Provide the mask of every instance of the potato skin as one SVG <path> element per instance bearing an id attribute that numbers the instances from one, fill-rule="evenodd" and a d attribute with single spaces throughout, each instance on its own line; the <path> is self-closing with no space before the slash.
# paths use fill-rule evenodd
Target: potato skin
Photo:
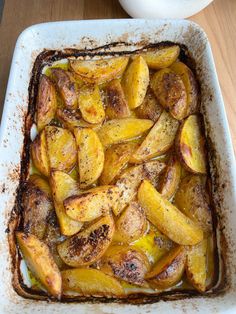
<path id="1" fill-rule="evenodd" d="M 62 285 L 61 275 L 59 270 L 46 244 L 41 241 L 35 236 L 31 234 L 26 234 L 22 232 L 16 232 L 16 236 L 18 244 L 26 262 L 29 268 L 35 276 L 41 282 L 48 292 L 48 293 L 56 298 L 60 299 L 61 295 Z"/>
<path id="2" fill-rule="evenodd" d="M 62 242 L 57 247 L 59 255 L 66 264 L 73 267 L 77 267 L 85 265 L 90 265 L 99 259 L 104 254 L 111 242 L 114 232 L 114 222 L 111 216 L 108 215 L 100 219 L 87 228 Z"/>
<path id="3" fill-rule="evenodd" d="M 174 62 L 175 62 L 179 55 L 180 51 L 180 50 L 179 46 L 175 45 L 174 45 L 170 47 L 160 48 L 162 49 L 149 50 L 146 52 L 142 53 L 142 56 L 145 60 L 148 66 L 152 69 L 159 69 L 168 67 Z"/>
<path id="4" fill-rule="evenodd" d="M 45 133 L 45 129 L 40 132 L 32 143 L 31 146 L 31 157 L 36 168 L 45 176 L 49 176 L 50 169 L 49 164 L 47 152 L 46 140 Z"/>
<path id="5" fill-rule="evenodd" d="M 39 175 L 37 174 L 31 174 L 29 178 L 29 183 L 31 183 L 45 193 L 48 198 L 51 199 L 52 199 L 52 192 L 49 183 Z"/>
<path id="6" fill-rule="evenodd" d="M 40 81 L 38 91 L 36 107 L 36 119 L 38 131 L 40 131 L 48 124 L 49 124 L 54 117 L 56 110 L 57 106 L 57 102 L 56 91 L 55 87 L 51 81 L 47 76 L 43 75 L 42 74 Z"/>

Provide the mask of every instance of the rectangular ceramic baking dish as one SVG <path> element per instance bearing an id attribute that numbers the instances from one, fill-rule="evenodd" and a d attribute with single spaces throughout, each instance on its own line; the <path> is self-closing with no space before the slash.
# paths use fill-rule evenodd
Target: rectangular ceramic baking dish
<path id="1" fill-rule="evenodd" d="M 17 41 L 11 67 L 2 120 L 0 135 L 0 186 L 1 190 L 0 199 L 1 208 L 0 215 L 0 268 L 1 272 L 0 291 L 0 313 L 65 313 L 69 312 L 84 313 L 158 313 L 183 313 L 184 311 L 194 313 L 236 313 L 236 233 L 234 229 L 236 222 L 236 213 L 234 207 L 236 203 L 236 173 L 235 160 L 223 101 L 217 77 L 211 50 L 207 37 L 200 27 L 192 22 L 183 20 L 128 20 L 103 20 L 75 21 L 48 23 L 31 26 L 20 35 Z M 92 49 L 112 43 L 117 43 L 101 49 L 110 52 L 135 50 L 152 43 L 157 43 L 162 41 L 170 41 L 186 45 L 195 61 L 197 74 L 201 85 L 201 91 L 202 109 L 208 141 L 211 147 L 212 175 L 214 183 L 213 195 L 216 206 L 219 223 L 217 227 L 217 238 L 220 256 L 220 278 L 224 278 L 215 292 L 205 296 L 178 299 L 168 296 L 168 301 L 162 300 L 158 302 L 138 305 L 115 303 L 95 303 L 90 302 L 78 303 L 61 303 L 29 300 L 23 298 L 16 293 L 12 285 L 12 275 L 13 267 L 8 242 L 9 231 L 8 226 L 10 215 L 14 206 L 20 176 L 25 132 L 25 119 L 28 109 L 28 91 L 32 68 L 38 54 L 45 49 L 52 50 L 62 50 L 66 48 L 87 49 Z"/>

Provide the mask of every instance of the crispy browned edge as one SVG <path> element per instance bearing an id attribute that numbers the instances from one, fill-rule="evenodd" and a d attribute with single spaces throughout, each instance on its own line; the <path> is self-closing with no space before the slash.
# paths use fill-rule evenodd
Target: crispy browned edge
<path id="1" fill-rule="evenodd" d="M 33 67 L 32 74 L 28 90 L 29 96 L 29 103 L 27 115 L 25 119 L 24 138 L 24 147 L 21 162 L 21 174 L 14 207 L 6 231 L 8 234 L 8 239 L 12 265 L 12 281 L 13 287 L 18 294 L 25 298 L 37 300 L 49 300 L 59 302 L 42 291 L 39 292 L 29 288 L 23 283 L 19 267 L 21 258 L 18 247 L 16 243 L 15 234 L 15 230 L 22 230 L 22 215 L 23 209 L 21 205 L 21 200 L 28 174 L 30 154 L 30 129 L 34 119 L 36 99 L 38 88 L 38 84 L 41 71 L 44 66 L 60 59 L 72 56 L 116 55 L 120 55 L 137 53 L 141 49 L 131 52 L 125 50 L 119 53 L 110 51 L 112 47 L 123 45 L 125 47 L 131 45 L 125 42 L 117 42 L 93 49 L 81 50 L 73 49 L 69 48 L 62 51 L 48 50 L 42 51 L 37 57 Z M 100 302 L 107 303 L 111 302 L 135 304 L 143 304 L 154 303 L 162 300 L 166 301 L 177 300 L 185 298 L 200 297 L 204 296 L 209 297 L 213 297 L 226 292 L 228 288 L 228 281 L 226 275 L 225 266 L 227 247 L 222 228 L 220 235 L 220 241 L 225 249 L 223 253 L 219 255 L 219 251 L 217 247 L 216 234 L 216 228 L 219 223 L 218 218 L 219 214 L 216 210 L 212 199 L 213 217 L 215 245 L 215 277 L 209 291 L 203 294 L 193 289 L 189 290 L 182 290 L 178 289 L 150 295 L 144 293 L 138 294 L 131 294 L 123 298 L 93 297 L 70 297 L 62 296 L 61 302 L 81 302 L 96 303 Z M 140 49 L 151 48 L 157 48 L 170 46 L 174 44 L 178 44 L 181 49 L 180 56 L 180 60 L 187 64 L 193 71 L 196 75 L 196 65 L 194 61 L 191 57 L 186 46 L 177 43 L 170 42 L 163 42 L 159 43 L 149 44 Z M 216 154 L 212 142 L 207 137 L 207 149 L 208 157 L 213 155 L 213 163 L 216 158 Z M 208 177 L 218 176 L 216 167 L 213 167 L 215 173 L 211 175 L 208 168 Z M 219 259 L 223 266 L 221 278 L 219 272 Z M 217 192 L 217 186 L 214 186 L 214 191 Z"/>

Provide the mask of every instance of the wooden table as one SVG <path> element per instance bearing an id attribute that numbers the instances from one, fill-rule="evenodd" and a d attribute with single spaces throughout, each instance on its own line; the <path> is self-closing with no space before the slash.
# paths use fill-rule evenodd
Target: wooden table
<path id="1" fill-rule="evenodd" d="M 120 6 L 117 0 L 5 0 L 4 9 L 0 26 L 0 116 L 1 114 L 12 55 L 16 39 L 22 30 L 33 24 L 44 22 L 62 20 L 108 18 L 125 18 L 129 17 Z M 236 0 L 216 0 L 204 10 L 190 19 L 198 23 L 206 32 L 211 43 L 225 103 L 235 150 L 236 152 L 236 87 L 235 83 L 236 79 Z"/>

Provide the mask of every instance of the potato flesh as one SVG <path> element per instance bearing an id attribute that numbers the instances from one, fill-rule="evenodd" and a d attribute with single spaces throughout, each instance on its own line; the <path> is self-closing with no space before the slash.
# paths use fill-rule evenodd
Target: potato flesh
<path id="1" fill-rule="evenodd" d="M 159 229 L 159 230 L 173 241 L 181 245 L 193 245 L 199 243 L 203 238 L 203 233 L 201 229 L 191 220 L 187 217 L 180 211 L 170 202 L 161 196 L 161 194 L 154 188 L 150 182 L 144 180 L 140 187 L 138 191 L 138 200 L 140 204 L 144 209 L 146 213 L 147 219 Z"/>
<path id="2" fill-rule="evenodd" d="M 129 140 L 141 135 L 142 133 L 146 131 L 152 127 L 153 123 L 151 120 L 143 119 L 129 118 L 126 118 L 122 119 L 116 119 L 105 122 L 103 126 L 98 130 L 98 135 L 103 145 L 104 146 L 108 146 L 114 144 L 115 144 Z"/>
<path id="3" fill-rule="evenodd" d="M 174 46 L 158 49 L 152 50 L 142 53 L 142 56 L 145 60 L 148 66 L 153 69 L 159 69 L 163 68 L 168 67 L 174 62 L 175 62 L 179 55 L 180 51 L 180 50 L 179 46 L 175 45 Z"/>
<path id="4" fill-rule="evenodd" d="M 49 164 L 47 152 L 46 140 L 45 133 L 45 129 L 40 132 L 32 143 L 31 146 L 31 156 L 34 164 L 37 169 L 45 176 L 49 176 L 50 169 Z"/>
<path id="5" fill-rule="evenodd" d="M 51 255 L 49 250 L 46 244 L 45 244 L 33 235 L 29 234 L 25 234 L 21 232 L 17 232 L 16 235 L 17 241 L 19 245 L 20 249 L 29 268 L 37 279 L 41 282 L 48 292 L 51 295 L 59 299 L 61 295 L 62 285 L 61 275 L 59 270 Z"/>
<path id="6" fill-rule="evenodd" d="M 114 222 L 111 216 L 108 215 L 100 219 L 84 230 L 67 239 L 58 245 L 58 252 L 63 261 L 68 265 L 72 267 L 77 267 L 85 265 L 89 265 L 93 263 L 99 259 L 104 254 L 111 242 L 114 232 Z"/>
<path id="7" fill-rule="evenodd" d="M 103 147 L 98 136 L 94 130 L 87 128 L 76 128 L 74 131 L 76 142 L 78 149 L 78 163 L 79 167 L 80 187 L 85 188 L 92 184 L 98 179 L 102 172 L 104 164 L 104 152 Z"/>
<path id="8" fill-rule="evenodd" d="M 72 269 L 66 270 L 61 272 L 62 277 L 62 281 L 63 291 L 73 291 L 77 292 L 82 295 L 87 296 L 92 296 L 90 295 L 99 296 L 120 296 L 124 294 L 124 291 L 119 281 L 114 278 L 113 277 L 103 273 L 102 271 L 95 269 L 79 268 L 77 269 Z"/>
<path id="9" fill-rule="evenodd" d="M 144 59 L 140 56 L 137 56 L 131 63 L 125 73 L 122 80 L 122 85 L 126 99 L 131 110 L 132 109 L 139 107 L 142 103 L 144 99 L 149 83 L 149 70 L 147 65 Z"/>
<path id="10" fill-rule="evenodd" d="M 136 163 L 142 162 L 152 158 L 163 154 L 173 145 L 175 138 L 179 125 L 178 121 L 173 118 L 170 114 L 165 111 L 163 112 L 144 140 L 137 150 L 134 153 L 130 161 Z"/>

